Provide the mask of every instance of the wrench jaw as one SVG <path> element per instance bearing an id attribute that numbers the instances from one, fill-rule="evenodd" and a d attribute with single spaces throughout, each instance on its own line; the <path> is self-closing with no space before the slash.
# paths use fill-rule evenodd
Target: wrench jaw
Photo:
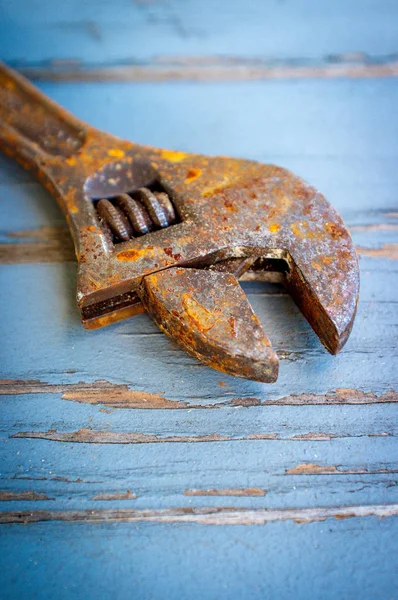
<path id="1" fill-rule="evenodd" d="M 230 273 L 207 270 L 180 268 L 171 268 L 145 277 L 138 292 L 145 307 L 160 329 L 192 356 L 215 369 L 228 374 L 256 381 L 268 383 L 276 381 L 278 374 L 278 358 L 263 330 L 236 278 Z"/>
<path id="2" fill-rule="evenodd" d="M 286 288 L 322 343 L 329 352 L 334 355 L 340 352 L 347 341 L 352 329 L 355 318 L 359 296 L 359 276 L 355 268 L 351 274 L 351 288 L 345 298 L 343 289 L 341 295 L 331 302 L 330 297 L 330 289 L 325 293 L 324 285 L 327 285 L 332 274 L 322 273 L 323 281 L 311 279 L 312 273 L 300 270 L 291 258 L 292 266 L 284 282 Z"/>

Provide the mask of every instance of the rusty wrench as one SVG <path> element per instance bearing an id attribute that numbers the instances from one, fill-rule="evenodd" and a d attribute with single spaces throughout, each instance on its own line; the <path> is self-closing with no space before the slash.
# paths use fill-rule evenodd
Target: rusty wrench
<path id="1" fill-rule="evenodd" d="M 252 161 L 199 155 L 154 148 L 124 141 L 81 122 L 48 98 L 21 76 L 0 64 L 0 132 L 1 148 L 37 177 L 57 200 L 64 212 L 72 234 L 79 264 L 77 298 L 84 325 L 89 329 L 103 326 L 147 310 L 162 330 L 191 354 L 214 368 L 233 375 L 265 382 L 275 381 L 278 374 L 278 359 L 238 282 L 238 278 L 265 279 L 270 270 L 278 271 L 287 289 L 326 348 L 334 354 L 340 350 L 350 334 L 357 306 L 359 287 L 358 262 L 351 238 L 339 215 L 319 192 L 285 169 Z"/>

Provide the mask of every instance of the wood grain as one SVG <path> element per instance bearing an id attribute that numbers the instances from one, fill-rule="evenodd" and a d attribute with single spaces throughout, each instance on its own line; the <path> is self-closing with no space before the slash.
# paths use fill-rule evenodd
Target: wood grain
<path id="1" fill-rule="evenodd" d="M 242 285 L 281 359 L 280 378 L 272 387 L 234 379 L 205 368 L 172 345 L 145 315 L 93 333 L 82 329 L 76 307 L 76 262 L 64 218 L 53 199 L 30 176 L 8 160 L 0 158 L 2 222 L 0 234 L 1 337 L 0 360 L 1 523 L 0 584 L 5 597 L 124 599 L 132 594 L 140 600 L 180 600 L 266 598 L 308 600 L 316 589 L 324 600 L 395 598 L 398 512 L 397 415 L 397 201 L 397 61 L 398 7 L 389 0 L 355 2 L 307 0 L 256 2 L 196 0 L 156 0 L 67 2 L 56 6 L 47 0 L 27 9 L 26 0 L 15 0 L 4 10 L 0 43 L 1 57 L 37 80 L 44 92 L 89 123 L 136 142 L 206 154 L 241 156 L 288 167 L 319 188 L 343 216 L 360 254 L 361 298 L 353 334 L 340 356 L 328 356 L 282 286 L 247 282 Z"/>
<path id="2" fill-rule="evenodd" d="M 350 506 L 340 507 L 325 507 L 314 509 L 264 510 L 265 509 L 250 510 L 220 507 L 195 509 L 185 508 L 180 509 L 148 510 L 123 509 L 115 510 L 59 511 L 0 512 L 0 523 L 6 524 L 19 523 L 27 524 L 44 521 L 89 522 L 93 523 L 114 522 L 126 522 L 133 523 L 142 522 L 165 523 L 194 523 L 200 525 L 258 525 L 278 521 L 292 521 L 298 524 L 312 523 L 332 518 L 336 519 L 361 518 L 372 516 L 380 518 L 392 517 L 398 515 L 398 504 L 386 505 Z"/>
<path id="3" fill-rule="evenodd" d="M 255 433 L 244 436 L 241 435 L 231 436 L 222 435 L 217 433 L 205 435 L 178 435 L 161 437 L 156 435 L 147 433 L 129 432 L 95 431 L 91 429 L 86 428 L 71 432 L 59 432 L 54 430 L 44 431 L 27 431 L 14 433 L 11 437 L 14 438 L 37 439 L 69 443 L 100 444 L 142 444 L 165 443 L 192 444 L 194 443 L 235 442 L 254 440 L 260 441 L 267 440 L 312 441 L 329 441 L 336 438 L 343 437 L 350 437 L 352 436 L 348 435 L 322 432 L 309 432 L 305 434 L 292 436 L 279 436 L 276 432 L 262 433 Z M 377 434 L 371 434 L 371 437 L 381 436 L 387 438 L 390 434 L 384 432 Z M 359 437 L 362 435 L 357 434 L 351 437 Z"/>
<path id="4" fill-rule="evenodd" d="M 258 60 L 240 60 L 233 57 L 208 57 L 185 60 L 174 60 L 164 56 L 160 64 L 89 67 L 72 65 L 63 65 L 35 67 L 22 67 L 21 72 L 30 79 L 44 81 L 76 82 L 99 81 L 105 82 L 116 81 L 143 82 L 184 81 L 206 82 L 215 81 L 221 82 L 274 80 L 360 78 L 389 78 L 398 76 L 398 61 L 365 58 L 354 60 L 350 54 L 347 61 L 344 56 L 334 57 L 333 61 L 311 64 L 304 60 L 287 61 L 274 64 Z"/>
<path id="5" fill-rule="evenodd" d="M 283 405 L 282 406 L 353 404 L 354 405 L 388 403 L 398 403 L 398 393 L 391 391 L 381 394 L 346 388 L 339 388 L 324 394 L 294 394 L 282 397 L 263 400 L 259 397 L 234 398 L 217 403 L 197 404 L 165 398 L 163 394 L 152 394 L 147 392 L 131 389 L 125 384 L 114 384 L 105 380 L 99 380 L 92 383 L 62 384 L 52 384 L 38 381 L 8 380 L 0 380 L 0 395 L 53 394 L 61 394 L 62 399 L 95 405 L 100 404 L 113 408 L 126 409 L 187 409 L 212 409 L 226 407 L 245 407 Z"/>

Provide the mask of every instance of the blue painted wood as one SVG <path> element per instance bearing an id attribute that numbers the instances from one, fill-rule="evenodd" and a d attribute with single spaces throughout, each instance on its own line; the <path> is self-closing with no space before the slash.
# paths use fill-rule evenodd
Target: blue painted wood
<path id="1" fill-rule="evenodd" d="M 116 0 L 111 3 L 98 0 L 90 0 L 82 3 L 77 0 L 61 3 L 33 0 L 27 4 L 26 0 L 1 1 L 2 19 L 0 42 L 0 55 L 7 61 L 34 63 L 56 59 L 73 59 L 94 63 L 129 61 L 147 61 L 159 56 L 213 56 L 293 58 L 319 57 L 354 52 L 362 52 L 375 55 L 385 55 L 397 53 L 398 7 L 394 0 L 364 0 L 360 2 L 343 0 L 286 0 L 282 2 L 275 0 L 248 2 L 244 0 L 218 0 L 216 6 L 212 0 L 158 0 L 140 1 Z"/>
<path id="2" fill-rule="evenodd" d="M 225 376 L 195 362 L 164 337 L 145 315 L 99 331 L 87 332 L 81 327 L 75 303 L 76 267 L 75 262 L 0 264 L 0 404 L 0 520 L 15 511 L 49 511 L 51 522 L 1 526 L 0 583 L 4 598 L 126 598 L 222 598 L 395 598 L 398 583 L 395 570 L 397 513 L 397 234 L 398 84 L 396 79 L 346 80 L 205 83 L 40 83 L 44 91 L 91 124 L 139 142 L 189 151 L 246 157 L 287 166 L 320 188 L 343 215 L 361 252 L 361 300 L 352 338 L 338 357 L 328 355 L 281 286 L 244 283 L 244 288 L 281 358 L 280 379 L 271 387 Z M 390 0 L 328 3 L 311 0 L 272 2 L 211 2 L 95 2 L 54 4 L 3 0 L 0 55 L 18 64 L 73 57 L 87 63 L 152 62 L 156 55 L 262 57 L 286 60 L 362 51 L 374 56 L 396 53 L 397 4 Z M 34 248 L 46 232 L 64 225 L 63 215 L 48 194 L 21 169 L 0 156 L 1 247 Z M 221 512 L 211 525 L 173 523 L 175 509 L 198 510 L 225 506 L 238 518 L 241 510 L 287 510 L 287 522 L 226 526 Z M 373 507 L 388 506 L 388 518 L 362 517 L 295 523 L 292 509 L 325 510 L 341 507 Z M 164 508 L 168 523 L 107 523 L 107 510 L 146 510 L 150 518 Z M 93 510 L 98 522 L 73 523 L 74 511 Z M 122 384 L 137 392 L 141 408 L 135 408 Z M 99 379 L 110 382 L 110 387 L 88 386 Z M 126 399 L 120 409 L 114 406 L 119 393 Z M 252 397 L 262 406 L 241 406 Z M 162 396 L 174 403 L 161 408 Z M 60 510 L 66 522 L 53 521 Z"/>
<path id="3" fill-rule="evenodd" d="M 0 556 L 0 563 L 8 589 L 16 589 L 23 576 L 25 594 L 33 599 L 70 598 L 82 599 L 94 597 L 119 600 L 127 597 L 161 599 L 177 600 L 188 595 L 193 599 L 272 598 L 305 600 L 315 598 L 350 600 L 360 594 L 363 599 L 391 598 L 396 585 L 395 573 L 391 566 L 391 552 L 397 551 L 397 521 L 386 520 L 380 522 L 370 516 L 359 523 L 355 519 L 300 525 L 292 523 L 280 523 L 258 527 L 213 527 L 121 524 L 109 524 L 99 528 L 93 525 L 48 523 L 4 529 L 4 551 Z M 51 563 L 51 576 L 46 567 Z M 5 599 L 14 598 L 6 592 Z"/>

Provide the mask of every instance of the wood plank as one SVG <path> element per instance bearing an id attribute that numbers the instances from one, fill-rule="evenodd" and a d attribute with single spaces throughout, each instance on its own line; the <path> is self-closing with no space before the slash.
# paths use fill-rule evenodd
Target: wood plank
<path id="1" fill-rule="evenodd" d="M 264 400 L 255 397 L 227 399 L 223 402 L 203 405 L 168 399 L 162 394 L 155 394 L 131 389 L 127 384 L 114 384 L 105 380 L 99 380 L 92 383 L 79 383 L 51 384 L 34 380 L 30 381 L 16 380 L 0 380 L 0 396 L 5 395 L 9 396 L 33 394 L 61 394 L 62 399 L 95 405 L 99 404 L 114 409 L 142 409 L 146 410 L 157 409 L 210 409 L 226 407 L 240 407 L 286 405 L 296 406 L 305 405 L 338 405 L 345 404 L 352 405 L 391 403 L 398 403 L 398 393 L 391 391 L 378 395 L 373 393 L 355 389 L 339 388 L 332 392 L 324 394 L 294 394 L 277 398 L 269 398 Z M 287 357 L 282 355 L 282 361 Z"/>
<path id="2" fill-rule="evenodd" d="M 16 525 L 2 528 L 3 551 L 0 556 L 4 587 L 15 597 L 20 597 L 27 589 L 33 593 L 40 581 L 42 594 L 67 600 L 72 596 L 78 600 L 91 597 L 94 591 L 106 600 L 130 597 L 132 588 L 137 598 L 161 600 L 166 588 L 168 600 L 177 600 L 188 596 L 194 600 L 222 600 L 249 597 L 256 599 L 271 597 L 288 600 L 293 596 L 298 600 L 306 600 L 318 589 L 325 600 L 356 598 L 371 600 L 378 597 L 389 598 L 398 584 L 396 570 L 391 567 L 391 556 L 397 552 L 397 518 L 393 517 L 379 520 L 376 516 L 338 520 L 334 519 L 302 525 L 289 521 L 278 521 L 254 527 L 240 525 L 209 527 L 193 524 L 111 523 L 105 524 L 56 522 L 38 523 L 25 526 Z M 51 577 L 47 576 L 50 563 L 52 567 Z"/>
<path id="3" fill-rule="evenodd" d="M 388 55 L 396 53 L 398 11 L 396 3 L 389 0 L 361 0 L 359 11 L 357 2 L 316 0 L 291 0 L 248 3 L 244 0 L 218 0 L 216 8 L 211 0 L 134 1 L 116 0 L 111 4 L 105 4 L 99 0 L 89 0 L 82 5 L 78 0 L 70 1 L 55 9 L 49 0 L 42 1 L 31 10 L 26 10 L 25 0 L 13 0 L 3 12 L 3 24 L 0 42 L 0 54 L 5 61 L 38 63 L 52 60 L 100 63 L 104 61 L 122 63 L 128 61 L 140 62 L 166 54 L 179 57 L 216 56 L 288 58 L 330 56 L 360 52 L 373 55 Z"/>
<path id="4" fill-rule="evenodd" d="M 34 492 L 54 500 L 19 502 L 18 510 L 32 510 L 95 509 L 99 502 L 121 502 L 141 509 L 218 505 L 221 495 L 223 505 L 249 508 L 259 507 L 276 508 L 333 506 L 337 497 L 341 505 L 398 502 L 396 404 L 354 406 L 277 406 L 242 408 L 225 408 L 212 412 L 210 419 L 206 410 L 161 411 L 109 410 L 101 411 L 98 406 L 72 404 L 47 394 L 38 404 L 31 396 L 3 397 L 1 439 L 8 448 L 2 463 L 2 492 Z M 248 488 L 265 490 L 266 496 L 235 492 Z M 3 511 L 14 510 L 11 503 L 3 502 Z M 70 434 L 82 427 L 78 437 Z M 208 493 L 192 493 L 191 490 L 203 490 Z"/>
<path id="5" fill-rule="evenodd" d="M 379 518 L 393 517 L 398 515 L 398 504 L 391 505 L 381 505 L 329 507 L 310 509 L 268 510 L 261 509 L 253 510 L 222 508 L 224 507 L 196 509 L 170 509 L 154 511 L 142 511 L 133 509 L 74 511 L 52 511 L 6 512 L 0 513 L 0 524 L 29 523 L 35 523 L 45 521 L 92 522 L 96 523 L 107 522 L 138 523 L 142 522 L 165 523 L 193 523 L 201 525 L 263 525 L 270 522 L 291 520 L 300 524 L 326 520 L 330 518 L 341 519 L 375 516 Z"/>

